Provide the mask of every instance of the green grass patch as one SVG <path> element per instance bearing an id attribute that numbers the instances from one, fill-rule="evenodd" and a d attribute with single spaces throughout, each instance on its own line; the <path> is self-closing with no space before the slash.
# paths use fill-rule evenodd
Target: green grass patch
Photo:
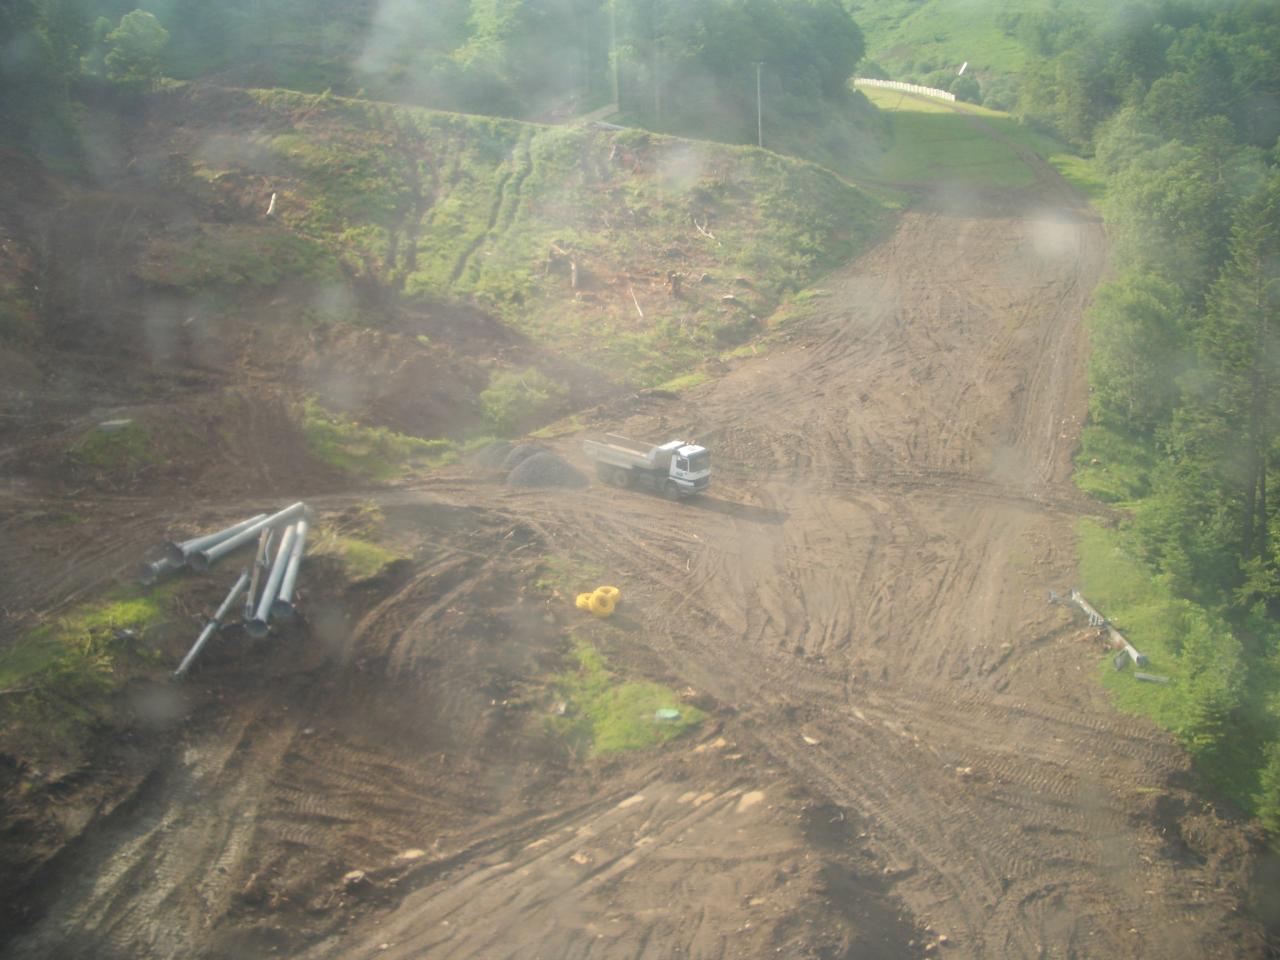
<path id="1" fill-rule="evenodd" d="M 115 429 L 94 428 L 81 435 L 65 452 L 75 467 L 99 475 L 115 478 L 134 476 L 158 464 L 160 459 L 152 432 L 140 423 L 134 421 Z"/>
<path id="2" fill-rule="evenodd" d="M 885 88 L 868 86 L 858 86 L 859 91 L 865 96 L 880 110 L 892 113 L 905 112 L 944 116 L 955 115 L 954 103 L 942 99 L 913 95 L 903 91 Z"/>
<path id="3" fill-rule="evenodd" d="M 589 639 L 575 635 L 568 669 L 553 680 L 554 691 L 566 704 L 566 715 L 548 720 L 552 733 L 567 744 L 573 753 L 580 756 L 601 756 L 650 747 L 669 741 L 701 723 L 706 716 L 703 711 L 682 702 L 674 691 L 652 682 L 624 680 L 611 670 L 606 659 Z M 659 710 L 677 710 L 680 716 L 673 720 L 661 720 L 656 717 Z"/>
<path id="4" fill-rule="evenodd" d="M 153 634 L 168 622 L 171 602 L 178 586 L 171 584 L 144 592 L 139 587 L 125 587 L 110 592 L 97 602 L 84 604 L 19 638 L 14 645 L 0 653 L 0 689 L 13 692 L 0 699 L 0 716 L 6 728 L 19 731 L 33 749 L 48 748 L 63 752 L 77 744 L 104 709 L 107 698 L 121 687 L 130 666 L 154 666 L 160 653 L 150 641 Z"/>
<path id="5" fill-rule="evenodd" d="M 340 279 L 337 262 L 324 245 L 310 238 L 286 231 L 277 226 L 224 224 L 205 224 L 189 234 L 157 237 L 151 241 L 135 269 L 138 278 L 152 285 L 175 288 L 242 287 L 269 287 L 288 277 L 301 277 L 320 281 Z"/>
<path id="6" fill-rule="evenodd" d="M 829 290 L 818 288 L 810 288 L 798 292 L 791 298 L 790 302 L 797 305 L 805 305 L 828 298 L 831 295 Z"/>
<path id="7" fill-rule="evenodd" d="M 720 360 L 728 360 L 759 356 L 767 353 L 769 338 L 759 338 L 724 352 L 720 355 Z"/>
<path id="8" fill-rule="evenodd" d="M 586 429 L 586 425 L 579 414 L 574 414 L 566 418 L 563 418 L 531 432 L 530 436 L 539 439 L 553 439 L 573 435 Z M 486 443 L 491 441 L 486 437 Z"/>
<path id="9" fill-rule="evenodd" d="M 1082 196 L 1092 203 L 1098 203 L 1106 197 L 1106 178 L 1096 168 L 1092 161 L 1065 151 L 1046 156 L 1048 161 L 1069 184 Z"/>
<path id="10" fill-rule="evenodd" d="M 1109 618 L 1150 661 L 1145 672 L 1172 677 L 1170 685 L 1147 684 L 1134 680 L 1129 669 L 1117 671 L 1112 666 L 1113 654 L 1104 655 L 1100 664 L 1103 682 L 1117 706 L 1124 710 L 1149 716 L 1172 730 L 1182 718 L 1177 682 L 1181 672 L 1177 656 L 1185 629 L 1182 602 L 1152 577 L 1150 570 L 1129 554 L 1122 534 L 1085 519 L 1079 526 L 1081 591 L 1091 604 Z"/>
<path id="11" fill-rule="evenodd" d="M 1105 181 L 1088 160 L 1076 154 L 1067 144 L 1022 122 L 1008 114 L 972 104 L 944 102 L 907 96 L 895 90 L 860 88 L 877 106 L 889 113 L 893 143 L 882 159 L 876 175 L 886 179 L 928 183 L 940 180 L 1013 186 L 1030 186 L 1036 174 L 1019 153 L 1019 148 L 1035 153 L 1049 163 L 1077 192 L 1090 201 L 1100 200 L 1105 192 Z"/>
<path id="12" fill-rule="evenodd" d="M 1011 145 L 994 137 L 944 103 L 914 98 L 892 90 L 866 88 L 862 91 L 890 116 L 892 144 L 882 157 L 875 174 L 883 179 L 916 183 L 953 182 L 998 185 L 1012 187 L 1027 186 L 1034 182 L 1034 173 Z"/>
<path id="13" fill-rule="evenodd" d="M 1105 196 L 1105 178 L 1094 166 L 1091 160 L 1079 155 L 1066 143 L 1006 113 L 970 104 L 958 104 L 960 111 L 980 118 L 999 134 L 1036 153 L 1047 162 L 1082 196 L 1093 203 Z"/>
<path id="14" fill-rule="evenodd" d="M 710 380 L 710 375 L 701 371 L 696 371 L 673 378 L 659 385 L 658 389 L 674 392 L 678 392 L 695 387 Z"/>
<path id="15" fill-rule="evenodd" d="M 366 500 L 346 510 L 336 523 L 322 525 L 315 533 L 308 554 L 314 556 L 326 556 L 335 559 L 342 565 L 347 576 L 354 580 L 368 579 L 379 574 L 393 563 L 408 559 L 406 555 L 378 542 L 386 525 L 386 515 L 375 500 Z"/>
<path id="16" fill-rule="evenodd" d="M 362 426 L 325 410 L 314 400 L 307 400 L 303 410 L 303 431 L 311 453 L 319 460 L 353 475 L 381 481 L 395 479 L 419 471 L 438 467 L 455 460 L 459 449 L 454 441 L 445 439 L 426 440 L 398 433 L 387 428 Z"/>
<path id="17" fill-rule="evenodd" d="M 1114 503 L 1130 503 L 1150 493 L 1150 477 L 1156 466 L 1156 454 L 1151 441 L 1118 433 L 1105 426 L 1089 425 L 1082 430 L 1080 452 L 1076 458 L 1073 479 L 1080 490 L 1104 501 Z"/>
<path id="18" fill-rule="evenodd" d="M 318 556 L 332 556 L 339 560 L 348 576 L 353 579 L 366 579 L 376 576 L 392 563 L 406 559 L 403 555 L 380 545 L 359 538 L 332 533 L 319 536 L 313 553 Z"/>
<path id="19" fill-rule="evenodd" d="M 962 62 L 969 61 L 974 72 L 993 70 L 1008 73 L 1020 71 L 1026 60 L 1025 49 L 1009 31 L 1010 16 L 1022 9 L 1012 0 L 1000 0 L 979 10 L 968 0 L 851 0 L 848 8 L 865 35 L 869 58 L 884 66 L 895 79 L 920 78 L 937 70 L 947 69 L 953 76 Z"/>
<path id="20" fill-rule="evenodd" d="M 582 558 L 559 555 L 547 555 L 540 558 L 538 573 L 535 586 L 544 592 L 557 592 L 563 596 L 574 597 L 579 593 L 594 589 L 605 583 L 605 571 L 598 565 Z"/>

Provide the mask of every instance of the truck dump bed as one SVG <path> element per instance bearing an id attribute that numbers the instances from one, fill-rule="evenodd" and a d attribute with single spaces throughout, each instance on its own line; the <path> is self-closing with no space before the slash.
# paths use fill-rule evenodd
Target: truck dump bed
<path id="1" fill-rule="evenodd" d="M 583 451 L 591 459 L 625 468 L 651 470 L 665 465 L 659 462 L 661 458 L 658 447 L 619 436 L 608 434 L 601 440 L 587 439 L 583 444 Z"/>
<path id="2" fill-rule="evenodd" d="M 620 435 L 606 434 L 603 439 L 602 445 L 644 458 L 648 458 L 655 445 L 629 439 Z"/>

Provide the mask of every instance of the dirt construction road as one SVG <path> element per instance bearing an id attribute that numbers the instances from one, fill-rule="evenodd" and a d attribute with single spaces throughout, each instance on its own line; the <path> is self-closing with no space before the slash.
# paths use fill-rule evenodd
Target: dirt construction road
<path id="1" fill-rule="evenodd" d="M 363 689 L 344 679 L 298 694 L 286 716 L 262 697 L 239 707 L 240 726 L 207 730 L 146 802 L 80 853 L 84 869 L 62 879 L 45 919 L 14 944 L 14 956 L 91 956 L 94 942 L 121 956 L 303 956 L 311 958 L 686 957 L 1218 957 L 1261 955 L 1259 930 L 1239 912 L 1248 842 L 1240 825 L 1194 794 L 1187 759 L 1164 732 L 1109 708 L 1095 676 L 1099 653 L 1066 610 L 1046 604 L 1047 590 L 1073 584 L 1077 520 L 1106 513 L 1071 487 L 1070 458 L 1085 410 L 1083 310 L 1104 266 L 1103 227 L 1062 191 L 1042 184 L 1034 201 L 977 193 L 939 194 L 905 214 L 891 239 L 835 275 L 788 345 L 743 363 L 722 379 L 608 426 L 637 436 L 693 436 L 713 450 L 717 474 L 713 495 L 685 506 L 596 484 L 586 491 L 516 491 L 451 473 L 386 497 L 387 509 L 430 509 L 450 542 L 336 641 L 342 663 L 363 664 Z M 469 620 L 515 567 L 520 543 L 497 536 L 517 526 L 549 551 L 585 556 L 615 577 L 642 627 L 628 635 L 635 663 L 712 698 L 720 719 L 706 735 L 559 785 L 501 749 L 501 719 L 464 734 L 447 725 L 470 714 L 461 685 L 429 677 L 469 669 L 447 642 L 484 627 Z M 265 874 L 308 876 L 316 917 L 357 899 L 339 879 L 353 865 L 396 893 L 297 937 L 287 910 L 253 885 Z M 538 647 L 522 612 L 486 628 Z M 460 549 L 465 524 L 494 531 L 483 550 Z M 423 723 L 368 715 L 374 701 L 388 714 L 415 703 Z"/>

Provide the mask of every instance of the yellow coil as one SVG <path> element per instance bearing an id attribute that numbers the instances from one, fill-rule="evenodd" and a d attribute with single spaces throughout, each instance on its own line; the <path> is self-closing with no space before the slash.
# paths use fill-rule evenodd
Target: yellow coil
<path id="1" fill-rule="evenodd" d="M 597 592 L 590 596 L 590 611 L 597 616 L 602 618 L 611 616 L 614 611 L 615 603 L 611 596 L 601 594 Z"/>
<path id="2" fill-rule="evenodd" d="M 596 594 L 610 597 L 616 605 L 620 597 L 620 589 L 614 586 L 600 586 L 595 591 Z"/>
<path id="3" fill-rule="evenodd" d="M 577 595 L 575 603 L 578 610 L 591 610 L 592 606 L 592 600 L 594 595 L 591 593 L 581 593 Z"/>

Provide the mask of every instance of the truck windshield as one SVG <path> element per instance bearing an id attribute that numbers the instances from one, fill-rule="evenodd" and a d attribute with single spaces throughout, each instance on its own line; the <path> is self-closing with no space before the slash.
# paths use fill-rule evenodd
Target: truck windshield
<path id="1" fill-rule="evenodd" d="M 705 450 L 690 457 L 688 463 L 689 463 L 688 470 L 695 473 L 709 469 L 710 465 L 710 457 L 709 452 Z"/>

